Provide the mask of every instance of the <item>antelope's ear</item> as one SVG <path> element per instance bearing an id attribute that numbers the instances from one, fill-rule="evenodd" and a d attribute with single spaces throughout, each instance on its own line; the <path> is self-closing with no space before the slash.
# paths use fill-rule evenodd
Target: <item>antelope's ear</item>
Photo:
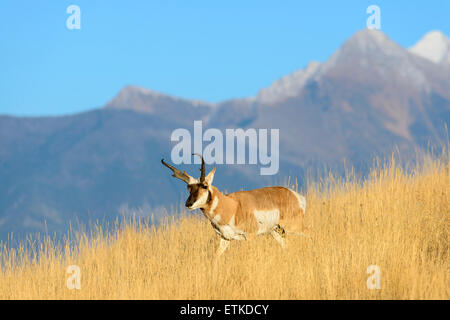
<path id="1" fill-rule="evenodd" d="M 215 165 L 214 167 L 208 174 L 205 178 L 205 182 L 206 181 L 208 185 L 212 185 L 212 183 L 213 181 L 216 168 Z"/>

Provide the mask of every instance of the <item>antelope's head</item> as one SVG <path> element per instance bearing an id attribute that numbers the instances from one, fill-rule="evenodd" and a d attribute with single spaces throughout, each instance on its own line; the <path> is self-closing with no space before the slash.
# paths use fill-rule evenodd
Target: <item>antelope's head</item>
<path id="1" fill-rule="evenodd" d="M 161 163 L 173 171 L 173 175 L 172 176 L 186 182 L 188 190 L 190 194 L 188 198 L 185 203 L 185 206 L 190 210 L 192 210 L 205 207 L 211 200 L 211 188 L 216 168 L 214 167 L 209 174 L 205 176 L 205 163 L 203 157 L 198 154 L 194 154 L 201 157 L 202 162 L 200 170 L 201 174 L 200 178 L 194 178 L 186 173 L 187 172 L 182 172 L 171 165 L 166 163 L 162 158 Z"/>

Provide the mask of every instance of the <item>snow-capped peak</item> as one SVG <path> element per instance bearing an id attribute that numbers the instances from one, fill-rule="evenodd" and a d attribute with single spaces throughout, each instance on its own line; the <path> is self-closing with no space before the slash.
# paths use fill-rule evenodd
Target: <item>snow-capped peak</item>
<path id="1" fill-rule="evenodd" d="M 408 49 L 410 52 L 427 59 L 435 63 L 439 63 L 450 64 L 450 39 L 445 36 L 442 32 L 438 31 L 430 31 L 419 41 L 412 47 Z"/>

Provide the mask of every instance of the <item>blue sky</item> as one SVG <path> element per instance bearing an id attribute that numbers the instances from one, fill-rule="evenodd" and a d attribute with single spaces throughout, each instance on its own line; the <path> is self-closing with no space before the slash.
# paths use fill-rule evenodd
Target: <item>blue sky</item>
<path id="1" fill-rule="evenodd" d="M 324 61 L 347 39 L 366 25 L 366 8 L 373 3 L 381 8 L 381 28 L 388 36 L 405 47 L 411 46 L 428 31 L 438 29 L 450 36 L 450 0 L 409 1 L 363 1 L 261 1 L 157 1 L 43 0 L 37 1 L 1 0 L 0 8 L 0 114 L 23 115 L 53 115 L 70 114 L 103 106 L 109 100 L 124 86 L 132 84 L 178 96 L 215 102 L 227 99 L 255 95 L 259 89 L 268 86 L 277 79 L 307 65 L 308 61 Z M 81 8 L 81 30 L 70 30 L 66 28 L 67 8 L 72 3 Z"/>

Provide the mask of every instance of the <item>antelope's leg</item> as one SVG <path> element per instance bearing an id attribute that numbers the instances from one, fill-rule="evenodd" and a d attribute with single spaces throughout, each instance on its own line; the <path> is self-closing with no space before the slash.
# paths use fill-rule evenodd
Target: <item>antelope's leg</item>
<path id="1" fill-rule="evenodd" d="M 281 247 L 284 248 L 286 247 L 285 238 L 286 231 L 279 225 L 278 225 L 274 227 L 271 232 L 272 237 L 279 243 L 280 243 Z"/>
<path id="2" fill-rule="evenodd" d="M 220 257 L 228 247 L 230 243 L 230 241 L 222 238 L 220 238 L 220 241 L 219 246 L 216 251 L 216 257 Z"/>

